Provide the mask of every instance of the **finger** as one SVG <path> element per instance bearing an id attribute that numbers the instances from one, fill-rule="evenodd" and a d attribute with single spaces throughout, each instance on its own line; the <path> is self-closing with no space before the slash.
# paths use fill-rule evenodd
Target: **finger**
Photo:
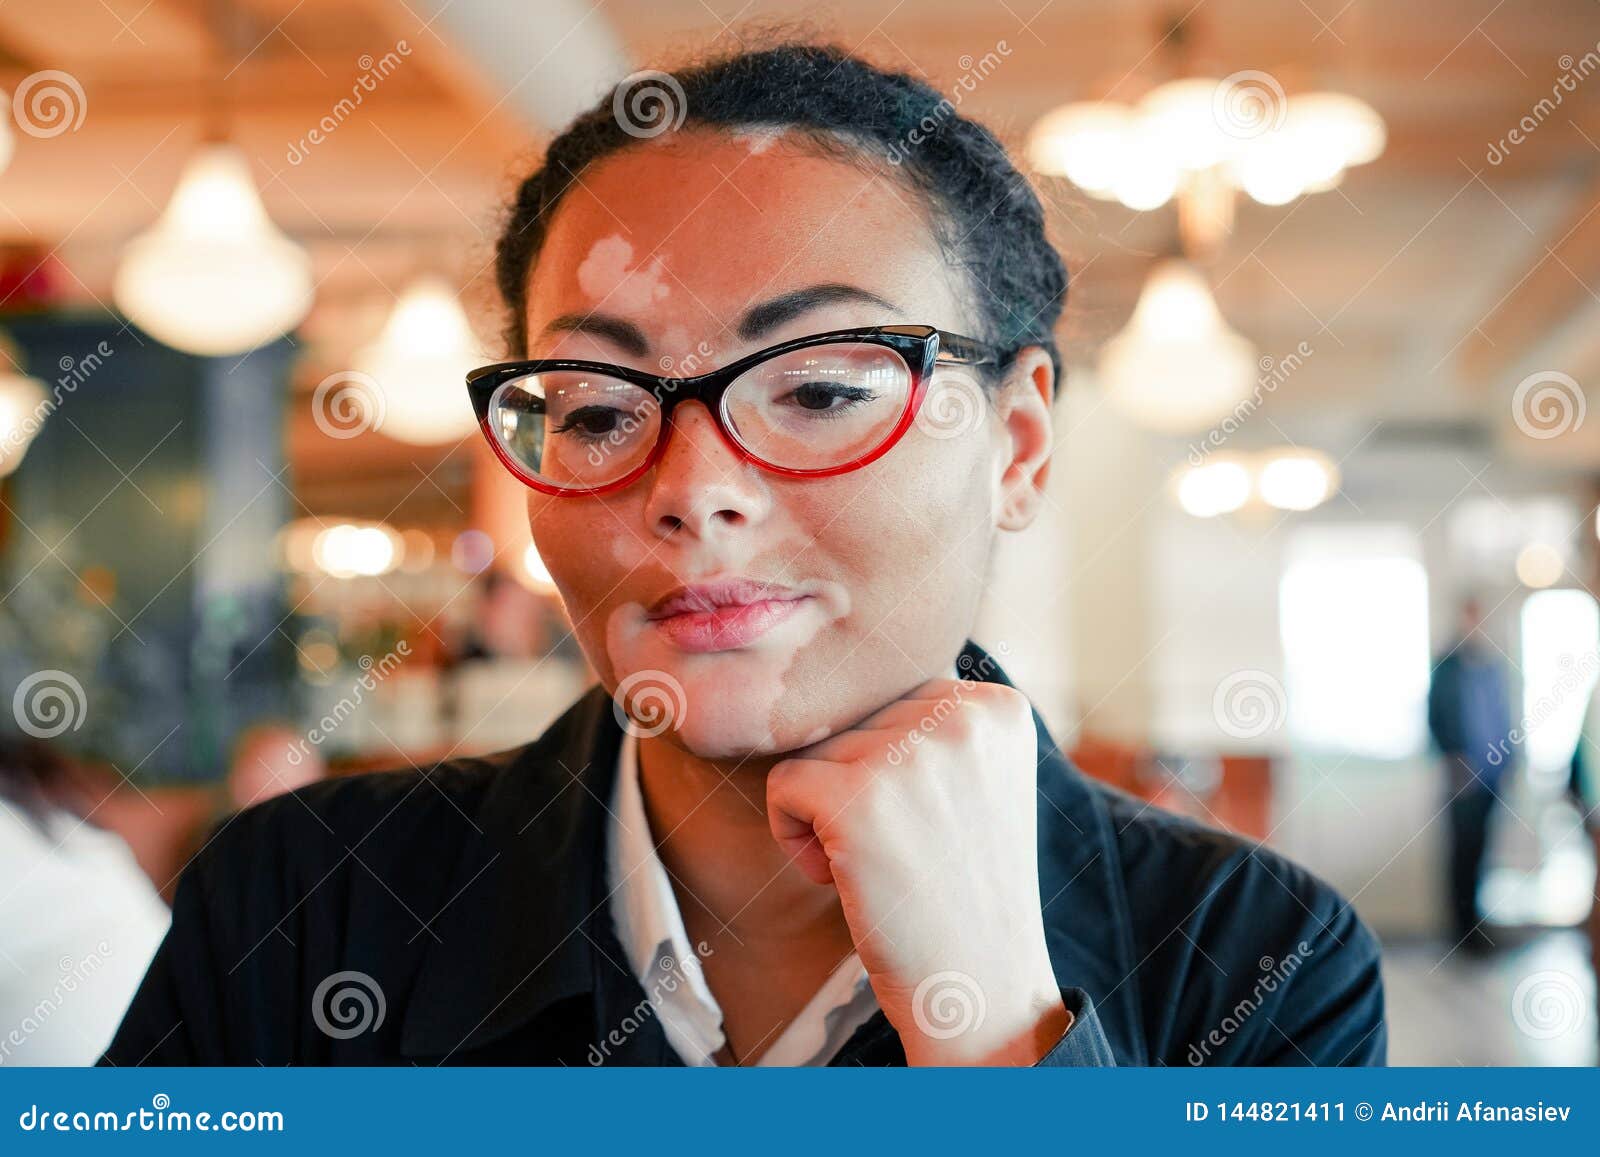
<path id="1" fill-rule="evenodd" d="M 831 863 L 821 843 L 808 827 L 803 835 L 791 837 L 780 837 L 777 842 L 788 860 L 814 883 L 825 885 L 833 882 Z"/>
<path id="2" fill-rule="evenodd" d="M 788 857 L 807 877 L 820 884 L 832 882 L 832 874 L 826 850 L 817 831 L 818 824 L 826 821 L 825 801 L 831 793 L 830 780 L 837 782 L 841 768 L 821 761 L 792 759 L 779 762 L 768 774 L 766 799 L 769 827 L 775 839 Z"/>

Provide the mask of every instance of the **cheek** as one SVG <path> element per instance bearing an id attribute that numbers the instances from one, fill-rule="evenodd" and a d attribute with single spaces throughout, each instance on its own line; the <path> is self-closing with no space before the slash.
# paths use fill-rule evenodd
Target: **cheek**
<path id="1" fill-rule="evenodd" d="M 922 447 L 893 455 L 857 473 L 810 484 L 804 498 L 786 493 L 786 504 L 813 536 L 796 567 L 797 573 L 825 573 L 851 592 L 850 614 L 798 652 L 771 694 L 766 731 L 785 749 L 813 743 L 883 705 L 947 664 L 964 641 L 977 612 L 994 531 L 986 461 L 974 445 L 960 448 Z"/>
<path id="2" fill-rule="evenodd" d="M 594 501 L 582 499 L 556 499 L 540 496 L 529 501 L 529 522 L 532 539 L 552 579 L 574 633 L 592 666 L 607 683 L 611 678 L 610 666 L 604 659 L 605 618 L 608 608 L 626 596 L 629 574 L 637 571 L 649 556 L 649 547 L 641 534 L 630 530 L 624 511 Z"/>
<path id="3" fill-rule="evenodd" d="M 834 517 L 824 533 L 827 551 L 854 570 L 863 608 L 902 622 L 949 613 L 978 598 L 993 532 L 993 515 L 986 463 L 973 445 L 918 437 L 913 434 L 875 469 L 871 467 L 840 479 L 840 492 L 830 497 Z"/>

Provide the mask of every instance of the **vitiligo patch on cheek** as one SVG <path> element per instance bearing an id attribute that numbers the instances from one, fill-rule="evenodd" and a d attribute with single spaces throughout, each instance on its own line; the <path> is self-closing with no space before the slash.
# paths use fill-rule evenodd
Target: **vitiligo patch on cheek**
<path id="1" fill-rule="evenodd" d="M 796 689 L 789 685 L 790 672 L 816 679 L 821 674 L 798 664 L 803 653 L 827 626 L 850 613 L 849 590 L 837 583 L 807 584 L 812 602 L 754 644 L 736 651 L 694 655 L 679 650 L 654 627 L 642 602 L 625 603 L 610 611 L 605 626 L 605 651 L 615 683 L 613 695 L 630 714 L 637 692 L 652 688 L 651 708 L 664 701 L 678 712 L 670 728 L 684 748 L 705 758 L 727 758 L 802 746 L 795 727 L 809 721 L 808 732 L 822 736 L 827 730 L 804 717 L 815 689 Z M 652 731 L 669 729 L 657 718 L 639 720 Z"/>
<path id="2" fill-rule="evenodd" d="M 669 297 L 669 288 L 664 279 L 664 257 L 658 256 L 646 267 L 633 267 L 633 246 L 620 235 L 613 235 L 596 242 L 579 266 L 577 276 L 580 289 L 598 304 L 603 301 L 619 311 L 642 310 Z"/>

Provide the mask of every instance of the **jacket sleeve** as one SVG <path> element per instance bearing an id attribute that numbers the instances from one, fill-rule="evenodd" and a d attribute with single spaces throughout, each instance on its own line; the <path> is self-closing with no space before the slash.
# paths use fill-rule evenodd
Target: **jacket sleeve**
<path id="1" fill-rule="evenodd" d="M 199 859 L 181 877 L 174 900 L 171 925 L 99 1065 L 130 1067 L 145 1065 L 213 1065 L 225 1062 L 224 1019 L 219 971 L 215 965 L 212 932 L 205 893 L 208 885 Z"/>
<path id="2" fill-rule="evenodd" d="M 1062 1000 L 1073 1017 L 1072 1024 L 1054 1048 L 1036 1063 L 1035 1067 L 1056 1067 L 1115 1066 L 1116 1061 L 1095 1009 L 1087 993 L 1079 988 L 1062 989 Z"/>

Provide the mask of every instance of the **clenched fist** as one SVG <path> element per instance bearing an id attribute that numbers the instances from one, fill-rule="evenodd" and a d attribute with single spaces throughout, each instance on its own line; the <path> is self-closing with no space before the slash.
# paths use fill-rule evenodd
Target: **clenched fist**
<path id="1" fill-rule="evenodd" d="M 1046 949 L 1037 867 L 1036 808 L 1036 737 L 1030 705 L 1020 691 L 1001 684 L 942 678 L 927 681 L 848 731 L 833 735 L 772 768 L 767 784 L 767 810 L 772 833 L 801 870 L 818 883 L 836 887 L 855 944 L 885 1015 L 900 1035 L 909 1064 L 1034 1064 L 1057 1043 L 1071 1025 Z"/>

